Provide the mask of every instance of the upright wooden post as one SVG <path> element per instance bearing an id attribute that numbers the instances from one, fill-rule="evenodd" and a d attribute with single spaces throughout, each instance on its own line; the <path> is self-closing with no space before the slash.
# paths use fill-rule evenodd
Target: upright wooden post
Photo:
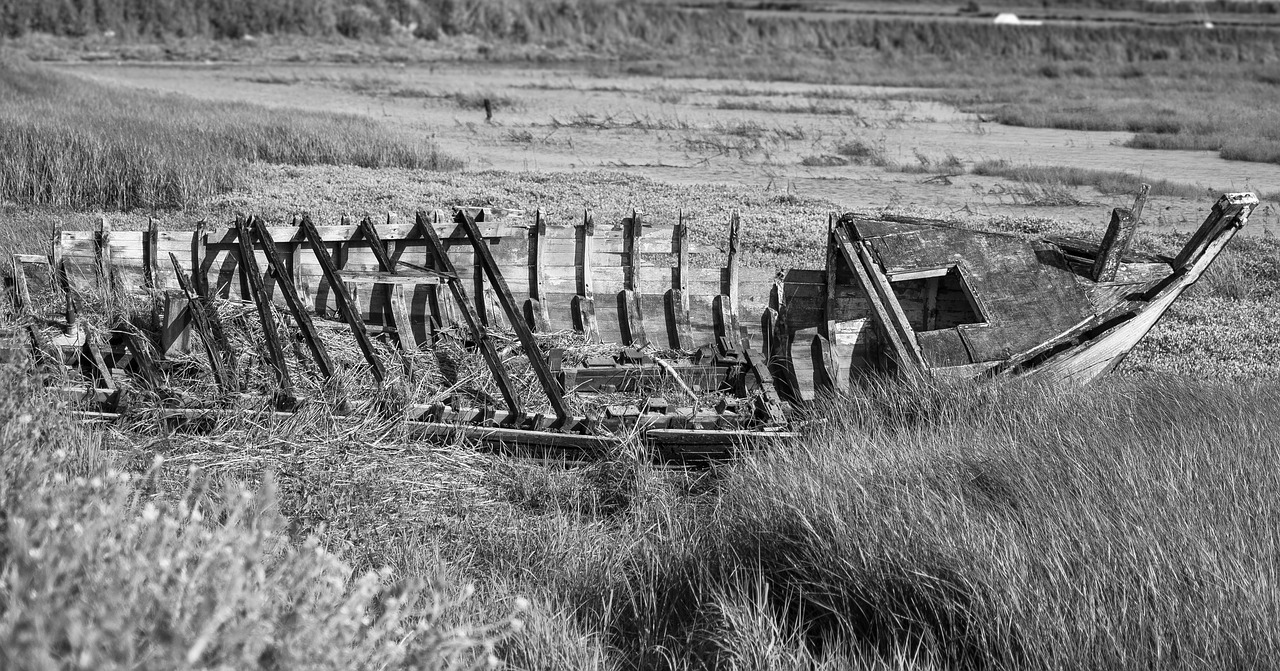
<path id="1" fill-rule="evenodd" d="M 742 332 L 739 319 L 740 307 L 740 284 L 739 261 L 740 231 L 740 216 L 738 211 L 734 210 L 731 214 L 729 229 L 727 268 L 728 273 L 726 292 L 728 298 L 732 332 L 731 341 L 740 344 L 742 337 Z"/>
<path id="2" fill-rule="evenodd" d="M 205 220 L 200 220 L 196 223 L 192 238 L 190 274 L 190 281 L 195 294 L 203 298 L 210 298 L 207 275 L 203 266 L 206 258 L 207 224 Z"/>
<path id="3" fill-rule="evenodd" d="M 148 290 L 155 291 L 162 289 L 162 282 L 160 278 L 158 249 L 159 245 L 159 233 L 158 224 L 154 218 L 148 218 L 148 228 L 143 237 L 144 284 Z"/>
<path id="4" fill-rule="evenodd" d="M 95 239 L 95 252 L 97 257 L 99 273 L 103 283 L 102 290 L 107 294 L 113 293 L 115 288 L 114 273 L 114 265 L 110 243 L 111 239 L 112 227 L 106 217 L 100 217 Z"/>
<path id="5" fill-rule="evenodd" d="M 776 279 L 771 294 L 771 309 L 766 311 L 766 318 L 771 310 L 776 310 L 776 317 L 772 331 L 774 343 L 768 361 L 770 371 L 775 381 L 780 383 L 778 390 L 789 403 L 798 404 L 802 401 L 798 388 L 798 383 L 794 370 L 792 355 L 792 342 L 788 319 L 785 287 L 781 279 Z"/>
<path id="6" fill-rule="evenodd" d="M 582 332 L 588 340 L 599 340 L 599 332 L 595 317 L 593 282 L 592 276 L 594 223 L 593 214 L 589 211 L 584 211 L 583 224 L 578 228 L 575 248 L 577 260 L 577 294 L 573 300 L 573 310 L 576 329 Z"/>
<path id="7" fill-rule="evenodd" d="M 1100 246 L 1092 271 L 1092 276 L 1095 282 L 1110 282 L 1115 280 L 1124 255 L 1127 251 L 1139 223 L 1131 210 L 1116 207 L 1113 211 L 1107 231 Z"/>
<path id="8" fill-rule="evenodd" d="M 68 329 L 75 321 L 75 302 L 64 260 L 63 239 L 63 233 L 61 224 L 55 224 L 52 235 L 50 256 L 51 270 L 54 283 L 62 293 L 64 302 L 64 316 Z"/>
<path id="9" fill-rule="evenodd" d="M 811 346 L 815 391 L 830 394 L 836 391 L 837 381 L 834 357 L 828 339 L 820 334 L 814 336 Z"/>
<path id="10" fill-rule="evenodd" d="M 542 210 L 538 209 L 535 213 L 534 225 L 529 232 L 529 247 L 528 280 L 530 297 L 526 302 L 524 315 L 527 322 L 534 331 L 545 332 L 549 330 L 549 307 L 546 303 L 546 297 L 544 288 L 546 259 L 546 224 Z"/>
<path id="11" fill-rule="evenodd" d="M 827 231 L 825 274 L 825 287 L 823 305 L 823 319 L 819 326 L 819 331 L 822 336 L 829 340 L 833 337 L 836 306 L 836 295 L 838 254 L 835 233 L 835 213 L 829 213 Z"/>
<path id="12" fill-rule="evenodd" d="M 693 341 L 689 317 L 691 298 L 689 292 L 689 283 L 691 272 L 689 253 L 688 228 L 682 208 L 679 212 L 676 226 L 673 232 L 672 243 L 677 262 L 675 270 L 674 283 L 667 302 L 668 317 L 667 322 L 672 330 L 668 335 L 670 347 L 682 350 L 693 350 Z"/>
<path id="13" fill-rule="evenodd" d="M 644 328 L 643 317 L 639 300 L 641 266 L 642 268 L 641 241 L 643 225 L 640 213 L 633 210 L 631 218 L 624 222 L 623 256 L 624 260 L 624 287 L 620 297 L 619 320 L 624 344 L 641 348 L 649 342 Z"/>

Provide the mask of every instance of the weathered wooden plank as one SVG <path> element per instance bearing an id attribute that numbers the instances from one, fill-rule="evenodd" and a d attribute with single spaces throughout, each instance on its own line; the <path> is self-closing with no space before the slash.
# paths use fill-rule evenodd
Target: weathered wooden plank
<path id="1" fill-rule="evenodd" d="M 814 387 L 815 391 L 828 394 L 834 393 L 837 388 L 837 378 L 834 359 L 830 346 L 829 340 L 821 334 L 816 334 L 811 341 L 811 352 L 813 369 Z"/>
<path id="2" fill-rule="evenodd" d="M 1109 282 L 1114 280 L 1120 265 L 1138 227 L 1138 220 L 1130 210 L 1115 207 L 1112 212 L 1110 223 L 1101 244 L 1091 272 L 1092 279 L 1096 282 Z"/>
<path id="3" fill-rule="evenodd" d="M 439 438 L 462 437 L 503 447 L 534 447 L 543 449 L 584 451 L 601 457 L 620 443 L 618 439 L 605 437 L 498 427 L 470 426 L 449 423 L 407 421 L 404 425 L 410 434 Z"/>
<path id="4" fill-rule="evenodd" d="M 191 322 L 191 310 L 188 304 L 189 302 L 181 292 L 173 291 L 165 291 L 163 306 L 160 319 L 159 346 L 160 355 L 166 358 L 190 352 L 189 338 Z"/>
<path id="5" fill-rule="evenodd" d="M 1177 256 L 1173 263 L 1174 270 L 1182 270 L 1198 261 L 1212 243 L 1220 236 L 1224 229 L 1232 227 L 1239 228 L 1258 204 L 1258 198 L 1252 193 L 1232 193 L 1223 195 L 1214 205 L 1211 212 Z"/>
<path id="6" fill-rule="evenodd" d="M 872 314 L 879 328 L 893 349 L 897 363 L 907 373 L 920 373 L 925 369 L 925 363 L 913 335 L 885 277 L 871 257 L 865 245 L 860 241 L 856 244 L 849 239 L 847 230 L 842 225 L 834 228 L 834 238 L 847 266 L 853 270 L 873 308 Z"/>
<path id="7" fill-rule="evenodd" d="M 746 349 L 744 353 L 747 363 L 761 388 L 761 399 L 762 413 L 767 424 L 773 426 L 784 426 L 787 422 L 780 397 L 778 393 L 772 376 L 769 370 L 767 357 L 759 352 L 751 349 Z"/>

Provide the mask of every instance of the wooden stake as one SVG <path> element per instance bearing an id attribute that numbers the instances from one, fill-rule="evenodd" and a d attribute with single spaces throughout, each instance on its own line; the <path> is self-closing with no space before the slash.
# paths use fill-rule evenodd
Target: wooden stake
<path id="1" fill-rule="evenodd" d="M 115 288 L 114 273 L 114 265 L 110 243 L 112 228 L 106 217 L 100 217 L 98 230 L 95 237 L 95 250 L 97 257 L 99 273 L 103 283 L 102 290 L 107 294 L 113 293 Z"/>
<path id="2" fill-rule="evenodd" d="M 295 287 L 289 273 L 280 257 L 274 241 L 262 219 L 255 215 L 249 222 L 249 234 L 261 247 L 268 263 L 268 267 L 305 342 L 317 367 L 325 379 L 331 378 L 336 370 L 307 310 L 307 306 Z"/>
<path id="3" fill-rule="evenodd" d="M 683 210 L 680 210 L 676 227 L 673 232 L 672 242 L 677 261 L 674 285 L 667 304 L 668 316 L 667 322 L 673 331 L 668 334 L 670 347 L 682 350 L 693 350 L 693 340 L 689 319 L 690 305 L 689 282 L 691 271 L 689 255 L 688 228 Z"/>
<path id="4" fill-rule="evenodd" d="M 829 213 L 828 218 L 825 275 L 825 286 L 823 306 L 823 319 L 819 326 L 819 332 L 825 338 L 829 339 L 833 337 L 836 308 L 837 266 L 837 244 L 835 236 L 835 213 Z"/>
<path id="5" fill-rule="evenodd" d="M 51 242 L 50 260 L 54 283 L 62 293 L 64 302 L 64 316 L 68 329 L 75 322 L 76 312 L 75 297 L 71 289 L 65 265 L 63 245 L 63 233 L 61 224 L 55 224 Z"/>
<path id="6" fill-rule="evenodd" d="M 192 239 L 190 274 L 190 281 L 196 295 L 208 299 L 210 295 L 207 276 L 203 266 L 206 258 L 207 230 L 206 221 L 200 220 L 196 224 Z"/>
<path id="7" fill-rule="evenodd" d="M 277 322 L 272 301 L 266 290 L 257 262 L 249 226 L 243 216 L 236 216 L 235 223 L 239 252 L 241 273 L 247 277 L 252 299 L 256 306 L 262 328 L 267 354 L 275 375 L 278 388 L 285 397 L 293 397 L 293 387 L 288 368 L 288 363 L 280 340 Z M 265 247 L 273 244 L 269 239 L 263 243 Z"/>
<path id="8" fill-rule="evenodd" d="M 730 320 L 728 327 L 731 332 L 729 337 L 731 343 L 740 348 L 742 337 L 742 332 L 739 321 L 740 299 L 739 249 L 740 241 L 740 219 L 738 211 L 734 210 L 731 214 L 729 229 L 727 269 L 727 285 L 724 292 L 728 299 L 728 309 Z"/>
<path id="9" fill-rule="evenodd" d="M 158 246 L 159 242 L 159 234 L 158 223 L 152 218 L 148 218 L 148 230 L 143 234 L 143 257 L 145 286 L 148 290 L 157 291 L 162 289 L 159 268 Z"/>
<path id="10" fill-rule="evenodd" d="M 335 295 L 339 311 L 348 325 L 370 367 L 377 384 L 381 385 L 385 380 L 385 370 L 374 349 L 364 324 L 357 311 L 357 307 L 338 272 L 333 258 L 326 249 L 320 236 L 308 214 L 303 214 L 301 221 L 301 230 L 304 241 L 309 245 L 321 268 L 323 274 Z"/>
<path id="11" fill-rule="evenodd" d="M 230 393 L 236 389 L 234 372 L 230 370 L 229 349 L 222 348 L 222 339 L 215 335 L 209 313 L 216 310 L 205 298 L 195 295 L 193 288 L 177 260 L 177 256 L 171 253 L 170 259 L 180 286 L 187 300 L 192 320 L 203 343 L 216 381 L 223 392 Z"/>
<path id="12" fill-rule="evenodd" d="M 428 244 L 430 253 L 434 256 L 434 262 L 447 278 L 447 282 L 464 321 L 481 352 L 503 396 L 513 421 L 523 418 L 524 414 L 520 401 L 492 341 L 488 336 L 481 323 L 451 260 L 448 256 L 438 235 L 426 218 L 425 212 L 418 211 L 414 226 L 422 233 Z"/>
<path id="13" fill-rule="evenodd" d="M 1095 282 L 1109 282 L 1114 281 L 1137 228 L 1138 220 L 1132 211 L 1117 207 L 1113 212 L 1107 231 L 1101 243 L 1092 271 L 1092 277 Z"/>
<path id="14" fill-rule="evenodd" d="M 470 240 L 476 256 L 488 279 L 531 364 L 535 374 L 557 417 L 556 428 L 562 427 L 569 418 L 569 412 L 563 400 L 559 386 L 552 374 L 530 329 L 520 318 L 519 311 L 514 298 L 511 294 L 492 255 L 475 222 L 463 209 L 458 212 L 459 223 Z"/>
<path id="15" fill-rule="evenodd" d="M 584 211 L 583 223 L 577 233 L 576 244 L 578 293 L 574 300 L 573 310 L 575 317 L 575 326 L 589 340 L 599 341 L 599 332 L 595 317 L 592 271 L 594 224 L 593 216 L 590 211 Z"/>
<path id="16" fill-rule="evenodd" d="M 619 318 L 621 334 L 625 345 L 641 347 L 649 343 L 643 322 L 643 316 L 639 300 L 642 262 L 641 253 L 641 238 L 643 231 L 643 224 L 640 213 L 633 210 L 632 217 L 624 222 L 623 250 L 624 264 L 623 290 L 620 295 Z"/>
<path id="17" fill-rule="evenodd" d="M 192 312 L 187 299 L 180 291 L 166 291 L 161 315 L 159 341 L 159 351 L 161 356 L 166 358 L 188 352 L 190 348 L 189 339 L 189 329 L 191 325 L 191 316 Z"/>
<path id="18" fill-rule="evenodd" d="M 819 334 L 814 336 L 811 347 L 815 390 L 829 394 L 836 392 L 836 373 L 833 356 L 828 339 Z"/>
<path id="19" fill-rule="evenodd" d="M 536 211 L 534 224 L 529 233 L 529 290 L 530 298 L 526 304 L 526 319 L 533 330 L 539 332 L 549 331 L 549 313 L 544 286 L 546 273 L 546 223 L 541 209 Z"/>

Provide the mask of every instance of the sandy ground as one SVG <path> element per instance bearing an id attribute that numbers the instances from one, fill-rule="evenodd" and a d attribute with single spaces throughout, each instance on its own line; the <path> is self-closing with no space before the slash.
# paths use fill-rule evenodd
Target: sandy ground
<path id="1" fill-rule="evenodd" d="M 830 200 L 849 210 L 908 207 L 982 215 L 1047 217 L 1066 223 L 1103 225 L 1109 208 L 1129 204 L 1130 195 L 1101 194 L 1088 187 L 1067 190 L 1082 204 L 1046 206 L 1014 182 L 962 173 L 977 161 L 1002 158 L 1010 163 L 1112 170 L 1203 186 L 1207 192 L 1250 190 L 1264 194 L 1280 192 L 1280 165 L 1224 161 L 1211 152 L 1137 150 L 1121 146 L 1130 134 L 1009 127 L 986 122 L 941 103 L 912 101 L 910 89 L 643 77 L 599 77 L 584 69 L 517 67 L 480 64 L 396 65 L 220 64 L 89 64 L 66 64 L 62 68 L 103 81 L 208 99 L 369 115 L 403 131 L 428 136 L 476 170 L 545 171 L 623 170 L 673 184 L 731 184 Z M 1201 221 L 1214 197 L 1207 193 L 1202 199 L 1158 198 L 1147 207 L 1147 222 L 1164 229 L 1191 230 Z M 936 167 L 926 173 L 908 173 L 866 165 L 807 166 L 855 141 L 870 147 L 893 163 L 914 166 L 927 162 Z M 1252 233 L 1280 232 L 1280 208 L 1265 200 L 1251 224 Z M 496 103 L 491 122 L 475 103 L 485 97 Z"/>

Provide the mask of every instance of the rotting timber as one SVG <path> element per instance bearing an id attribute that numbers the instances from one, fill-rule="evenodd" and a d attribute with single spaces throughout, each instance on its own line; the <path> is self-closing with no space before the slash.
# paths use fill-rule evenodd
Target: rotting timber
<path id="1" fill-rule="evenodd" d="M 573 225 L 549 226 L 542 214 L 472 208 L 417 213 L 412 222 L 360 220 L 321 227 L 304 214 L 286 226 L 270 227 L 259 217 L 239 217 L 227 227 L 113 232 L 105 220 L 96 231 L 55 231 L 49 256 L 11 255 L 8 353 L 63 369 L 56 384 L 92 417 L 109 420 L 130 409 L 125 388 L 146 388 L 163 423 L 192 425 L 234 410 L 211 403 L 184 406 L 182 394 L 166 387 L 167 370 L 193 349 L 207 362 L 207 376 L 225 398 L 244 397 L 241 353 L 228 342 L 218 305 L 251 305 L 257 318 L 260 367 L 270 371 L 271 391 L 258 402 L 263 411 L 287 414 L 318 401 L 299 398 L 294 387 L 301 374 L 329 380 L 340 372 L 318 327 L 343 322 L 363 359 L 358 371 L 380 387 L 392 373 L 412 382 L 417 358 L 457 341 L 482 362 L 498 395 L 442 393 L 433 402 L 400 406 L 395 419 L 414 434 L 445 440 L 463 436 L 496 447 L 568 458 L 591 457 L 629 440 L 642 440 L 662 460 L 697 460 L 788 436 L 795 413 L 820 395 L 854 390 L 868 378 L 892 375 L 957 379 L 1018 374 L 1087 382 L 1115 368 L 1186 288 L 1198 279 L 1258 205 L 1253 194 L 1224 194 L 1176 258 L 1144 257 L 1128 249 L 1145 201 L 1145 188 L 1132 209 L 1115 209 L 1101 244 L 1069 239 L 1033 239 L 908 218 L 829 217 L 824 269 L 743 268 L 738 259 L 740 220 L 731 216 L 725 250 L 692 243 L 683 217 L 672 223 L 652 222 L 636 211 L 613 226 L 597 226 L 590 212 Z M 89 295 L 151 307 L 149 317 L 89 326 L 81 313 Z M 527 385 L 516 385 L 510 372 L 513 351 L 527 359 Z M 581 351 L 554 345 L 559 333 L 574 335 Z M 647 395 L 656 379 L 668 382 L 666 397 Z M 331 412 L 352 412 L 343 400 Z"/>

